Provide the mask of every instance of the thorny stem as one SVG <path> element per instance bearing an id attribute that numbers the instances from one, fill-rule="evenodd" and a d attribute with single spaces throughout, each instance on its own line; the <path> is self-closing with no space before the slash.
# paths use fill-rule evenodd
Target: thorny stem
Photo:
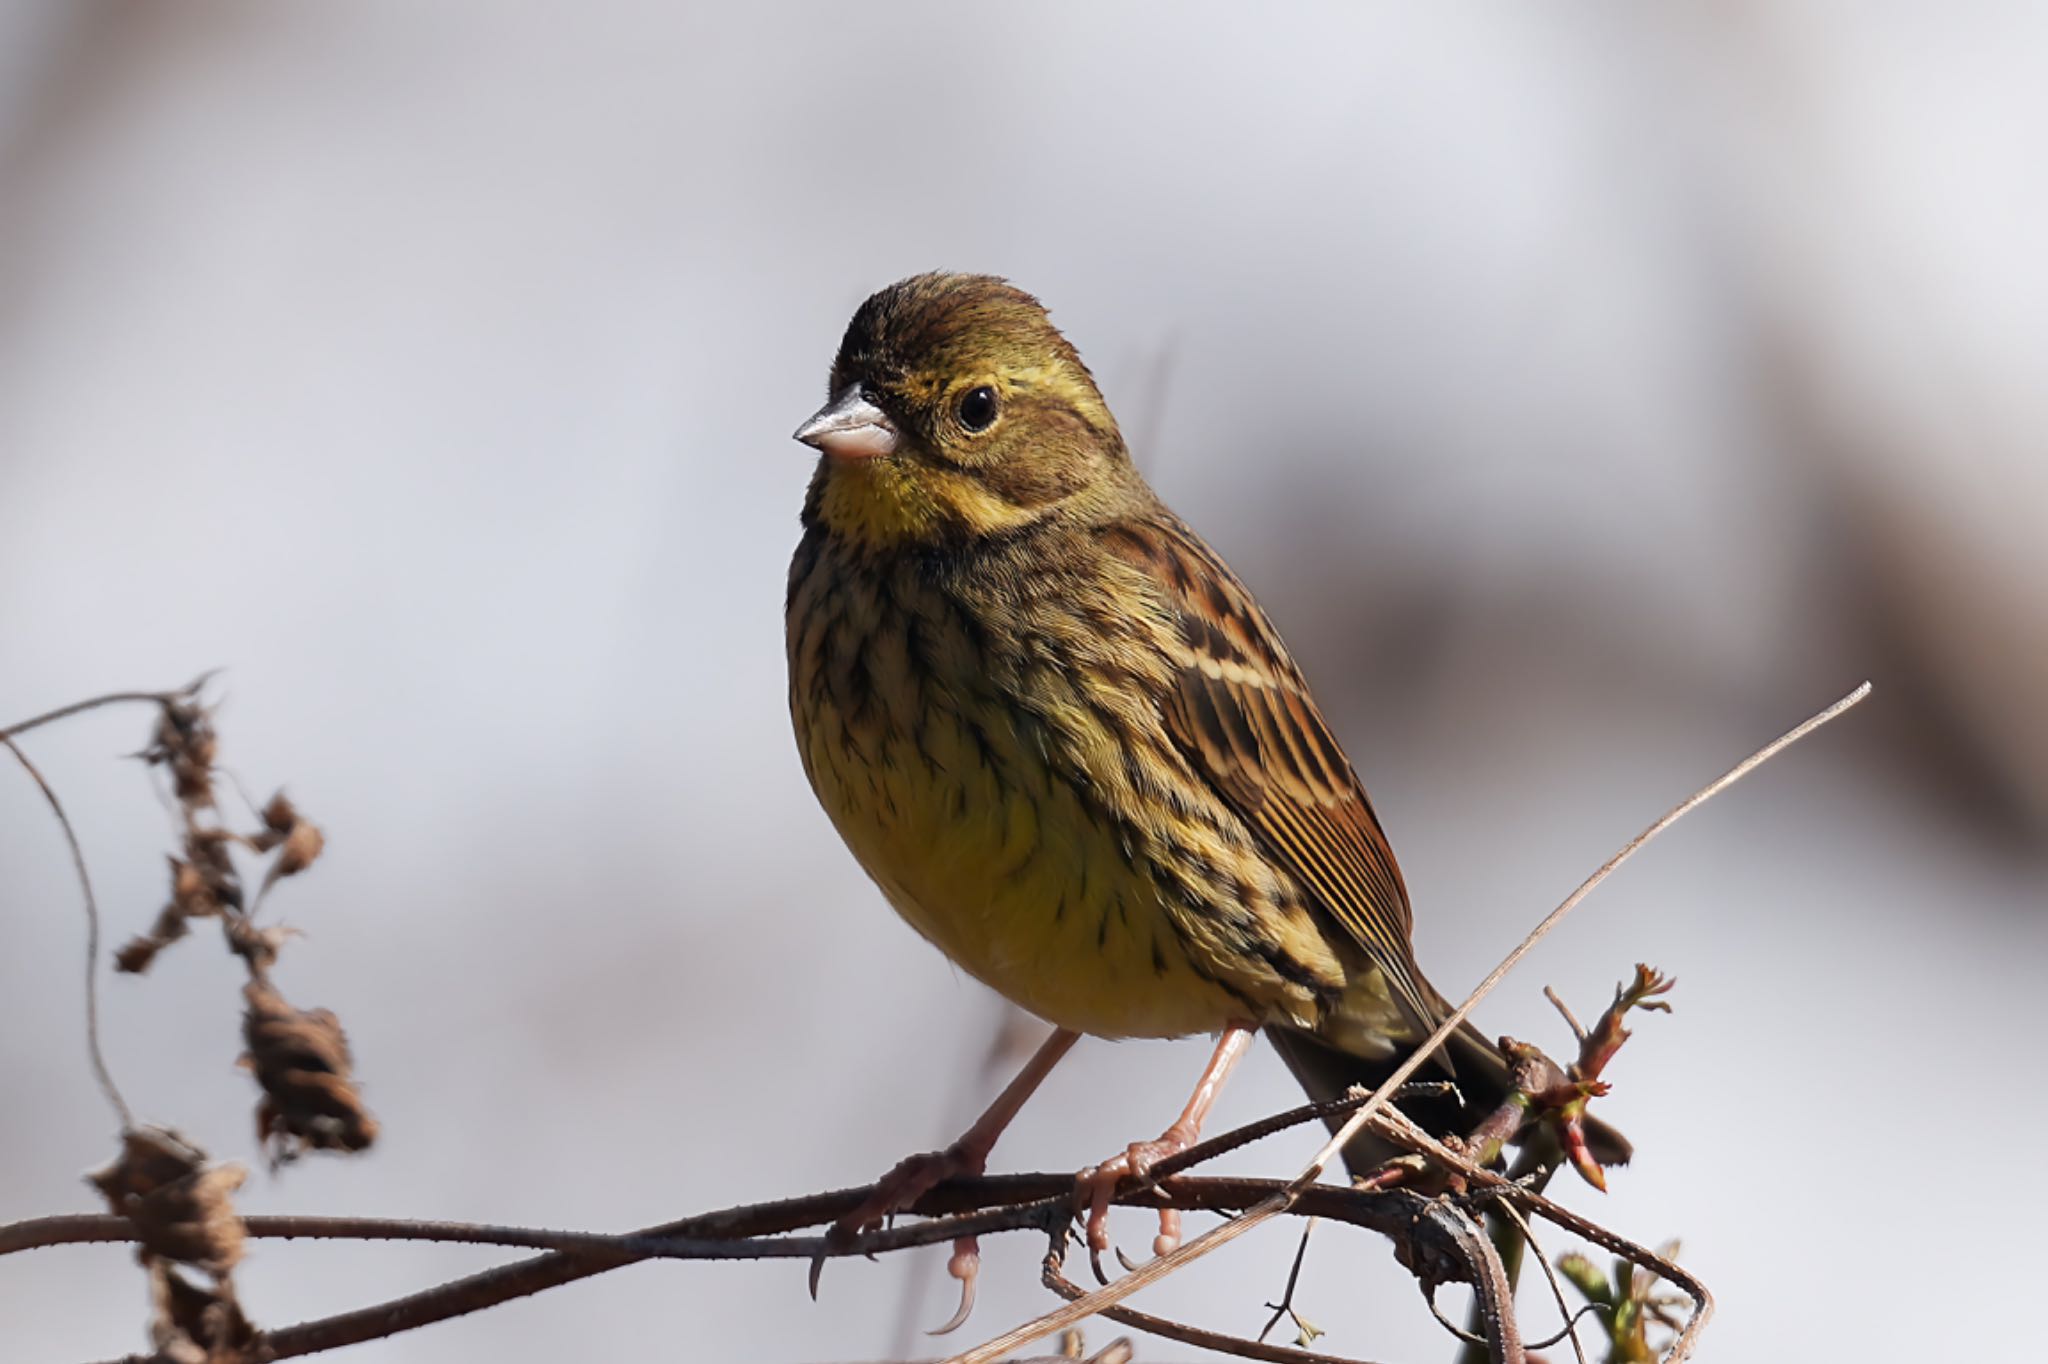
<path id="1" fill-rule="evenodd" d="M 1310 1186 L 1347 1143 L 1386 1108 L 1390 1096 L 1401 1087 L 1528 952 L 1604 880 L 1663 831 L 1785 749 L 1863 700 L 1872 690 L 1868 682 L 1771 742 L 1684 800 L 1629 841 L 1542 920 L 1399 1067 L 1395 1069 L 1282 1193 L 1107 1285 L 949 1359 L 946 1364 L 992 1364 L 1002 1356 L 1100 1312 L 1192 1261 L 1214 1252 L 1289 1207 L 1302 1190 Z M 1692 1326 L 1674 1348 L 1673 1362 L 1688 1354 L 1711 1300 L 1703 1300 Z"/>
<path id="2" fill-rule="evenodd" d="M 264 1339 L 272 1358 L 290 1358 L 386 1337 L 646 1259 L 809 1259 L 813 1254 L 860 1255 L 938 1243 L 964 1234 L 1029 1229 L 1062 1236 L 1071 1212 L 1071 1172 L 948 1181 L 923 1198 L 914 1210 L 932 1219 L 863 1236 L 849 1243 L 781 1234 L 800 1228 L 827 1225 L 872 1192 L 871 1186 L 723 1210 L 625 1236 L 458 1223 L 346 1217 L 253 1216 L 245 1220 L 247 1233 L 257 1239 L 398 1239 L 554 1248 L 555 1253 L 477 1274 L 390 1302 L 270 1332 Z M 1407 1237 L 1424 1220 L 1442 1240 L 1444 1216 L 1457 1214 L 1452 1206 L 1401 1190 L 1373 1193 L 1324 1184 L 1307 1191 L 1298 1203 L 1301 1213 L 1359 1226 L 1388 1236 Z M 1169 1204 L 1187 1211 L 1225 1212 L 1254 1205 L 1286 1187 L 1274 1180 L 1187 1176 L 1169 1190 L 1123 1191 L 1116 1201 L 1151 1208 Z M 47 1217 L 0 1228 L 0 1254 L 57 1245 L 132 1241 L 136 1231 L 126 1219 L 102 1213 Z M 1291 1350 L 1284 1357 L 1303 1362 L 1334 1359 Z M 1133 1313 L 1132 1322 L 1149 1330 L 1153 1320 Z"/>
<path id="3" fill-rule="evenodd" d="M 602 1250 L 547 1255 L 475 1274 L 378 1305 L 272 1332 L 266 1341 L 279 1358 L 307 1354 L 388 1336 L 488 1307 L 661 1254 L 677 1259 L 687 1237 L 723 1241 L 776 1234 L 833 1222 L 873 1192 L 869 1186 L 726 1210 L 647 1229 L 637 1242 L 618 1237 L 598 1237 Z M 952 1180 L 930 1191 L 914 1210 L 929 1216 L 967 1210 L 1009 1209 L 1007 1227 L 1031 1227 L 1056 1214 L 1064 1221 L 1072 1198 L 1072 1174 Z M 453 1240 L 490 1244 L 500 1232 L 513 1244 L 537 1246 L 580 1235 L 515 1228 L 468 1227 L 461 1224 L 375 1219 L 258 1216 L 246 1220 L 248 1235 L 259 1238 L 323 1237 Z M 124 1218 L 87 1214 L 47 1217 L 0 1227 L 0 1255 L 63 1244 L 129 1241 L 134 1230 Z M 1279 1186 L 1271 1182 L 1196 1180 L 1177 1182 L 1174 1193 L 1131 1190 L 1116 1201 L 1154 1208 L 1176 1196 L 1186 1210 L 1245 1207 Z M 1176 1158 L 1176 1166 L 1212 1157 L 1279 1130 L 1314 1121 L 1357 1100 L 1307 1105 L 1218 1135 Z M 961 1218 L 944 1218 L 910 1227 L 905 1246 L 951 1239 L 968 1227 Z M 863 1255 L 877 1247 L 864 1238 L 832 1254 Z M 1363 1203 L 1329 1214 L 1359 1222 Z M 770 1251 L 806 1259 L 815 1249 Z M 1349 1190 L 1323 1189 L 1319 1193 L 1349 1195 Z"/>
<path id="4" fill-rule="evenodd" d="M 101 920 L 88 869 L 76 832 L 53 788 L 17 744 L 11 735 L 33 724 L 0 733 L 0 739 L 40 789 L 58 821 L 68 845 L 83 895 L 87 926 L 85 977 L 85 1029 L 89 1058 L 99 1088 L 116 1113 L 124 1130 L 134 1127 L 133 1115 L 107 1065 L 100 1040 L 98 997 L 98 967 L 101 931 Z"/>

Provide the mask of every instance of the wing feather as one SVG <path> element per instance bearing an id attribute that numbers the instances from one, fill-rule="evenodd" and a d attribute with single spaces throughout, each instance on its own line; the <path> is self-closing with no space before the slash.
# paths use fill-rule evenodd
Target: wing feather
<path id="1" fill-rule="evenodd" d="M 1442 1006 L 1415 966 L 1411 944 L 1412 919 L 1407 894 L 1386 836 L 1352 767 L 1310 695 L 1297 667 L 1263 612 L 1223 562 L 1186 526 L 1164 512 L 1156 518 L 1113 527 L 1109 542 L 1124 558 L 1144 569 L 1176 614 L 1186 652 L 1162 712 L 1169 735 L 1193 768 L 1248 825 L 1267 853 L 1297 882 L 1315 908 L 1336 925 L 1384 972 L 1397 1000 L 1424 1023 L 1440 1016 Z"/>

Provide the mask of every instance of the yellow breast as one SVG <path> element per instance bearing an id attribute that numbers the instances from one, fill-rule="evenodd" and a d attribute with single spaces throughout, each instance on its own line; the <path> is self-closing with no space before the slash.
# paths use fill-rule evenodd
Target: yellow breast
<path id="1" fill-rule="evenodd" d="M 851 851 L 904 919 L 969 973 L 1031 1012 L 1061 1026 L 1104 1036 L 1175 1036 L 1215 1029 L 1246 1008 L 1196 973 L 1160 905 L 1159 891 L 1063 784 L 1047 781 L 1009 734 L 974 733 L 958 716 L 927 717 L 914 731 L 859 721 L 831 703 L 799 704 L 793 707 L 805 764 L 818 797 Z"/>
<path id="2" fill-rule="evenodd" d="M 1113 817 L 1103 804 L 1105 790 L 1121 781 L 1124 753 L 1090 706 L 1061 699 L 1070 676 L 1019 684 L 1026 674 L 985 657 L 986 643 L 950 624 L 945 603 L 919 600 L 914 582 L 873 589 L 833 565 L 793 576 L 789 620 L 792 714 L 805 769 L 825 810 L 854 855 L 905 920 L 968 972 L 1040 1018 L 1095 1035 L 1167 1037 L 1209 1031 L 1249 1015 L 1310 1021 L 1317 1007 L 1306 990 L 1278 979 L 1246 944 L 1247 932 L 1191 899 L 1174 860 L 1223 862 L 1230 853 L 1202 816 L 1158 810 L 1149 818 Z M 1029 705 L 1008 689 L 1030 687 Z"/>

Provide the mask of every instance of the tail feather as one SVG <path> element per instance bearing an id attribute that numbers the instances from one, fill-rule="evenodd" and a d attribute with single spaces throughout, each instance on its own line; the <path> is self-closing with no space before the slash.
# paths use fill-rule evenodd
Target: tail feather
<path id="1" fill-rule="evenodd" d="M 1447 1076 L 1456 1088 L 1451 1092 L 1402 1099 L 1399 1106 L 1406 1116 L 1434 1135 L 1466 1135 L 1510 1095 L 1509 1063 L 1498 1047 L 1468 1023 L 1449 1036 L 1439 1057 L 1416 1072 L 1418 1081 Z M 1375 1089 L 1407 1058 L 1404 1050 L 1380 1059 L 1360 1058 L 1315 1035 L 1280 1025 L 1266 1029 L 1277 1050 L 1312 1099 L 1323 1102 L 1341 1097 L 1353 1086 Z M 1590 1117 L 1585 1126 L 1591 1152 L 1604 1166 L 1627 1163 L 1633 1147 L 1616 1129 Z M 1345 1147 L 1345 1165 L 1355 1177 L 1402 1152 L 1371 1133 L 1361 1133 Z M 1343 1115 L 1328 1120 L 1333 1131 L 1344 1123 Z"/>

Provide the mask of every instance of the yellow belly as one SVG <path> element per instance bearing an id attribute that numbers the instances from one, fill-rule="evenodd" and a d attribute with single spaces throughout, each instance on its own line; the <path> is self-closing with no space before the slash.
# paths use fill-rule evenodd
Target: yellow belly
<path id="1" fill-rule="evenodd" d="M 1059 1026 L 1108 1037 L 1167 1037 L 1214 1030 L 1247 1013 L 1246 1003 L 1194 970 L 1151 873 L 1068 785 L 1020 751 L 1013 734 L 970 734 L 953 716 L 924 714 L 916 741 L 879 724 L 855 726 L 829 703 L 799 703 L 796 720 L 806 766 L 821 802 L 850 849 L 904 919 L 964 969 L 1021 1007 Z"/>

